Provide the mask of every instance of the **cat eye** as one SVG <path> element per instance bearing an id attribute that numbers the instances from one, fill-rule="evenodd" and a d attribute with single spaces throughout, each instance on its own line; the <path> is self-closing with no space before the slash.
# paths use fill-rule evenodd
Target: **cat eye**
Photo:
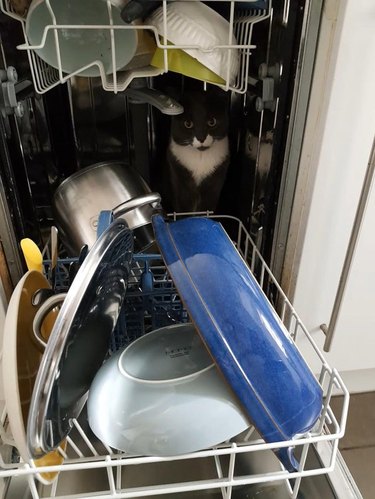
<path id="1" fill-rule="evenodd" d="M 214 127 L 217 123 L 217 121 L 213 116 L 207 123 L 209 127 Z"/>
<path id="2" fill-rule="evenodd" d="M 191 129 L 193 126 L 193 122 L 190 120 L 186 120 L 185 122 L 184 120 L 184 125 L 187 129 Z"/>

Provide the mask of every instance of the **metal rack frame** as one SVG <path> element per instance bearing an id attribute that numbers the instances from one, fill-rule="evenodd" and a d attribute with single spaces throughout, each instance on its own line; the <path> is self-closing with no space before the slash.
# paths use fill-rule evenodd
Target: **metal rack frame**
<path id="1" fill-rule="evenodd" d="M 238 13 L 235 12 L 235 5 L 247 0 L 225 0 L 230 7 L 229 30 L 228 44 L 217 45 L 207 48 L 203 48 L 193 44 L 169 46 L 166 42 L 168 32 L 167 11 L 167 0 L 163 0 L 164 32 L 166 36 L 161 40 L 154 26 L 146 25 L 117 25 L 113 24 L 112 7 L 110 0 L 105 0 L 108 8 L 108 25 L 58 25 L 49 0 L 44 0 L 50 12 L 53 23 L 45 27 L 40 45 L 30 45 L 27 38 L 26 29 L 26 19 L 15 13 L 12 7 L 11 0 L 0 0 L 0 7 L 2 12 L 22 23 L 25 42 L 17 48 L 26 51 L 28 55 L 33 82 L 37 93 L 42 94 L 59 84 L 64 83 L 76 75 L 93 66 L 98 67 L 102 84 L 104 90 L 116 93 L 123 91 L 128 87 L 134 78 L 157 76 L 168 71 L 168 51 L 179 49 L 197 49 L 207 53 L 219 49 L 228 51 L 228 62 L 232 55 L 233 49 L 239 49 L 240 69 L 234 84 L 230 85 L 229 80 L 230 64 L 227 65 L 226 85 L 217 85 L 226 90 L 242 94 L 246 93 L 248 85 L 249 58 L 256 45 L 252 44 L 253 25 L 270 18 L 272 9 L 272 0 L 268 0 L 268 5 L 266 9 L 256 9 L 242 10 Z M 102 62 L 98 60 L 93 61 L 70 74 L 63 73 L 59 41 L 59 31 L 65 29 L 77 30 L 90 29 L 110 31 L 112 64 L 113 70 L 112 75 L 106 75 Z M 116 46 L 114 34 L 116 30 L 147 30 L 152 33 L 159 48 L 163 49 L 164 55 L 164 68 L 160 69 L 149 66 L 131 71 L 122 71 L 116 70 Z M 47 34 L 53 30 L 58 64 L 57 68 L 51 67 L 36 54 L 35 49 L 43 48 L 46 42 Z M 236 39 L 237 43 L 233 45 L 232 38 L 233 33 Z"/>
<path id="2" fill-rule="evenodd" d="M 0 431 L 1 443 L 0 450 L 0 479 L 15 477 L 26 477 L 32 499 L 63 498 L 75 499 L 92 496 L 104 499 L 134 498 L 202 490 L 217 489 L 224 499 L 230 499 L 235 488 L 246 485 L 283 481 L 291 498 L 297 497 L 301 482 L 306 477 L 327 474 L 334 470 L 336 462 L 339 439 L 344 435 L 349 402 L 349 393 L 337 371 L 330 367 L 266 264 L 241 221 L 231 216 L 214 216 L 207 213 L 203 215 L 212 217 L 226 226 L 230 226 L 233 242 L 264 290 L 271 290 L 271 300 L 279 317 L 286 327 L 292 339 L 298 343 L 298 337 L 306 338 L 320 365 L 320 371 L 317 375 L 323 390 L 324 402 L 319 420 L 311 431 L 293 440 L 266 444 L 252 427 L 237 438 L 213 448 L 185 455 L 166 458 L 128 455 L 115 452 L 107 446 L 91 437 L 85 421 L 74 421 L 74 429 L 67 438 L 68 445 L 66 451 L 59 449 L 66 461 L 61 465 L 48 467 L 36 467 L 32 459 L 28 462 L 13 462 L 16 455 L 13 439 L 9 432 L 5 406 L 2 412 Z M 128 470 L 135 466 L 152 466 L 158 463 L 186 462 L 187 469 L 200 459 L 209 460 L 216 471 L 216 475 L 210 478 L 149 485 L 131 486 L 126 481 Z M 243 474 L 236 467 L 239 458 L 287 446 L 294 446 L 299 457 L 300 466 L 297 472 L 288 473 L 275 458 L 275 466 L 270 470 L 254 474 Z M 106 484 L 103 489 L 94 493 L 75 493 L 60 495 L 59 483 L 64 473 L 100 470 L 106 475 Z M 173 283 L 163 265 L 161 257 L 157 255 L 150 255 L 151 269 L 155 268 L 155 288 L 159 290 L 161 283 L 165 284 L 163 291 L 169 286 L 174 294 Z M 147 257 L 141 255 L 135 262 L 129 285 L 139 289 L 139 278 L 142 274 Z M 47 472 L 60 471 L 59 476 L 51 486 L 40 487 L 36 474 Z M 330 405 L 332 393 L 344 396 L 340 414 L 334 414 Z M 306 467 L 306 460 L 310 452 L 316 452 L 321 458 L 320 466 Z"/>

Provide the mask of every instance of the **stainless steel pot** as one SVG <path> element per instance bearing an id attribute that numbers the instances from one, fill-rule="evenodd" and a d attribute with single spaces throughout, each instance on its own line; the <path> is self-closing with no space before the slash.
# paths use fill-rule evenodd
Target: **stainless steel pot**
<path id="1" fill-rule="evenodd" d="M 123 218 L 134 231 L 135 241 L 135 251 L 141 251 L 152 245 L 154 238 L 151 222 L 151 218 L 153 214 L 160 211 L 160 196 L 156 193 L 152 193 L 148 185 L 136 170 L 125 163 L 119 161 L 117 162 L 98 163 L 83 169 L 68 178 L 60 184 L 53 197 L 53 206 L 57 223 L 61 232 L 63 242 L 72 255 L 78 255 L 81 247 L 86 243 L 90 249 L 96 239 L 96 233 L 99 213 L 103 210 L 114 210 L 114 216 Z"/>

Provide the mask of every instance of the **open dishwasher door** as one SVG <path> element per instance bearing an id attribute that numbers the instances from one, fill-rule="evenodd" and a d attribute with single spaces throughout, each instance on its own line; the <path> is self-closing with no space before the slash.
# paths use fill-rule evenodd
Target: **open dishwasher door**
<path id="1" fill-rule="evenodd" d="M 13 90 L 17 98 L 11 107 L 7 105 L 0 117 L 1 196 L 0 211 L 0 234 L 6 262 L 8 293 L 26 269 L 17 243 L 24 236 L 34 237 L 42 248 L 51 225 L 55 221 L 51 201 L 54 192 L 63 179 L 98 161 L 121 160 L 133 166 L 152 184 L 167 136 L 160 113 L 147 104 L 129 99 L 122 90 L 130 82 L 125 79 L 116 81 L 105 75 L 106 89 L 100 79 L 66 75 L 36 59 L 30 45 L 24 44 L 22 52 L 15 48 L 24 43 L 25 11 L 29 1 L 1 0 L 1 63 L 3 88 Z M 322 1 L 259 0 L 255 2 L 242 0 L 216 2 L 209 0 L 204 4 L 212 5 L 231 21 L 237 19 L 236 36 L 251 36 L 240 43 L 244 64 L 239 82 L 226 89 L 232 96 L 233 151 L 236 163 L 226 188 L 223 211 L 240 219 L 242 223 L 237 243 L 245 243 L 244 253 L 255 254 L 259 248 L 268 264 L 275 227 L 275 212 L 280 184 L 284 183 L 284 172 L 296 173 L 308 103 L 322 5 Z M 76 498 L 100 497 L 111 499 L 124 497 L 219 498 L 249 499 L 298 497 L 311 499 L 330 498 L 349 499 L 362 497 L 337 450 L 338 430 L 334 441 L 324 440 L 323 435 L 315 435 L 304 466 L 303 477 L 297 474 L 290 480 L 271 451 L 253 432 L 258 450 L 241 451 L 241 442 L 233 442 L 189 456 L 165 458 L 138 456 L 120 456 L 96 441 L 84 417 L 74 422 L 67 462 L 61 466 L 59 480 L 48 486 L 37 482 L 32 464 L 20 462 L 17 451 L 1 452 L 0 477 L 5 498 Z M 169 82 L 170 73 L 147 79 L 147 84 L 159 90 Z M 249 265 L 257 270 L 261 261 L 259 279 L 264 279 L 264 261 L 258 256 Z M 168 303 L 174 310 L 167 317 L 173 322 L 179 303 L 175 293 Z M 12 446 L 12 436 L 6 433 L 6 415 L 4 411 L 2 440 Z M 15 65 L 19 76 L 18 82 L 10 80 L 6 68 Z M 245 228 L 257 242 L 254 248 L 248 243 Z M 164 278 L 159 259 L 155 276 Z M 159 280 L 159 290 L 170 284 L 169 280 Z M 275 286 L 267 286 L 274 299 Z M 183 87 L 185 79 L 177 77 L 178 84 Z M 289 232 L 281 227 L 281 231 L 286 238 Z M 23 9 L 19 12 L 15 9 L 18 2 Z M 247 25 L 247 9 L 252 11 Z M 268 282 L 277 283 L 271 275 Z M 275 271 L 277 280 L 282 274 Z"/>

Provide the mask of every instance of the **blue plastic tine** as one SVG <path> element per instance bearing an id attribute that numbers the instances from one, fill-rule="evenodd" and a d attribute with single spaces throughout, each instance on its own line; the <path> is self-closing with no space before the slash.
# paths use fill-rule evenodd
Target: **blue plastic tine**
<path id="1" fill-rule="evenodd" d="M 112 210 L 104 210 L 100 212 L 98 219 L 97 230 L 96 234 L 98 239 L 102 234 L 108 227 L 113 221 L 113 219 L 114 219 Z"/>

